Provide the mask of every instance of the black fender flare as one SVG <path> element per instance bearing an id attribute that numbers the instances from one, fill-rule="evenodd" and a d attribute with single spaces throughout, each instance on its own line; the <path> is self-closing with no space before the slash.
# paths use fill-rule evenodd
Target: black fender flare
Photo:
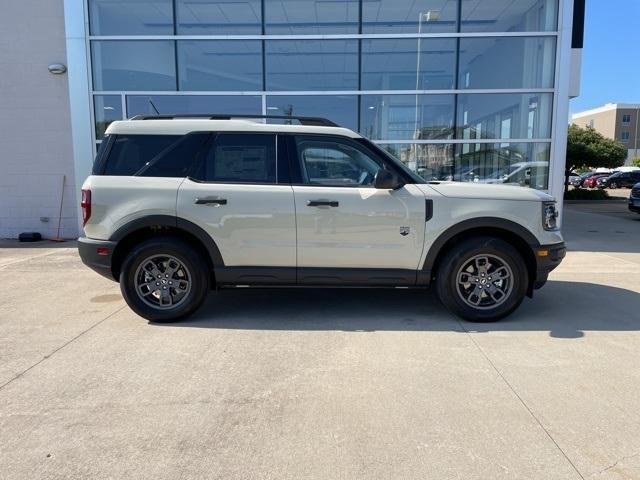
<path id="1" fill-rule="evenodd" d="M 477 229 L 490 229 L 494 228 L 506 231 L 517 236 L 533 249 L 540 247 L 540 242 L 531 231 L 516 222 L 502 218 L 494 217 L 479 217 L 462 221 L 450 227 L 438 236 L 429 249 L 424 262 L 422 268 L 418 273 L 418 283 L 429 284 L 431 280 L 431 276 L 437 257 L 447 242 L 456 236 L 466 231 Z"/>
<path id="2" fill-rule="evenodd" d="M 167 215 L 150 215 L 130 221 L 116 230 L 108 240 L 118 242 L 133 232 L 148 227 L 168 227 L 186 231 L 198 240 L 204 247 L 208 253 L 214 268 L 224 267 L 223 259 L 219 249 L 212 237 L 203 229 L 194 223 L 188 220 L 179 217 Z"/>

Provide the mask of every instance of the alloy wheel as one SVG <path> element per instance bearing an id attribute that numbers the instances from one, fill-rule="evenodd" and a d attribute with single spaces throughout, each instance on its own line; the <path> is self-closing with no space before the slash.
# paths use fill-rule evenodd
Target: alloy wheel
<path id="1" fill-rule="evenodd" d="M 135 291 L 139 298 L 148 305 L 157 309 L 167 309 L 176 307 L 186 300 L 191 289 L 192 283 L 192 277 L 187 267 L 176 257 L 169 255 L 154 255 L 145 259 L 138 267 L 135 274 Z"/>
<path id="2" fill-rule="evenodd" d="M 512 292 L 514 284 L 514 276 L 512 270 L 506 261 L 496 255 L 478 254 L 465 261 L 458 271 L 456 277 L 456 291 L 465 304 L 475 309 L 492 309 L 502 304 Z"/>

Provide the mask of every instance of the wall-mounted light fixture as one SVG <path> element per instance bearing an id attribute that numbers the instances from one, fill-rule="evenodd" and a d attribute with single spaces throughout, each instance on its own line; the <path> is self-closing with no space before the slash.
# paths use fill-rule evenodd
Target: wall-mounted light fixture
<path id="1" fill-rule="evenodd" d="M 63 74 L 67 71 L 67 67 L 63 64 L 59 63 L 53 63 L 48 66 L 48 70 L 50 73 L 58 75 L 59 74 Z"/>

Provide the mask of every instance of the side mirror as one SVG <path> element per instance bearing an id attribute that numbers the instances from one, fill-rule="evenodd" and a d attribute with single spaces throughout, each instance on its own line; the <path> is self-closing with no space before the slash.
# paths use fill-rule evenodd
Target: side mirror
<path id="1" fill-rule="evenodd" d="M 393 172 L 384 169 L 380 169 L 376 174 L 374 181 L 374 187 L 377 189 L 395 190 L 403 186 L 403 184 L 397 175 Z"/>

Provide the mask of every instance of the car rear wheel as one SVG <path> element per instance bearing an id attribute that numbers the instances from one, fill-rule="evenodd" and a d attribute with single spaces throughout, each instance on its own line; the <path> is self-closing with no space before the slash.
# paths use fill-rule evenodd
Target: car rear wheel
<path id="1" fill-rule="evenodd" d="M 437 273 L 436 288 L 439 299 L 451 312 L 466 320 L 478 322 L 489 322 L 501 319 L 513 312 L 520 304 L 525 296 L 528 284 L 528 277 L 525 263 L 519 252 L 507 242 L 493 237 L 476 237 L 464 241 L 451 248 L 442 259 Z"/>
<path id="2" fill-rule="evenodd" d="M 125 259 L 120 274 L 120 285 L 122 293 L 129 307 L 137 314 L 149 320 L 159 322 L 167 322 L 179 320 L 191 314 L 202 304 L 209 290 L 209 276 L 203 260 L 195 249 L 183 241 L 168 237 L 159 237 L 145 241 L 134 248 Z"/>
<path id="3" fill-rule="evenodd" d="M 617 183 L 615 182 L 611 182 L 609 186 L 609 188 L 613 189 L 617 189 L 618 187 Z"/>

